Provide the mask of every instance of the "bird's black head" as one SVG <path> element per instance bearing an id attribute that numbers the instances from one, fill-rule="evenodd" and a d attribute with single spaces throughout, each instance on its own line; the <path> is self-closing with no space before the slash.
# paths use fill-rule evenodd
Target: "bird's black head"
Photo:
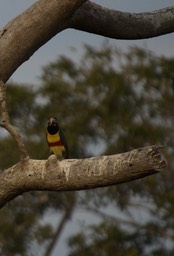
<path id="1" fill-rule="evenodd" d="M 54 117 L 52 117 L 48 119 L 47 131 L 51 134 L 53 135 L 57 133 L 59 130 L 59 126 L 56 118 Z"/>

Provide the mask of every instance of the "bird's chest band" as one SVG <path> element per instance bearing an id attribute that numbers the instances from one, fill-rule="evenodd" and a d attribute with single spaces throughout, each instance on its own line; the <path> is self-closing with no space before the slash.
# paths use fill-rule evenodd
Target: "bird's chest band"
<path id="1" fill-rule="evenodd" d="M 54 142 L 48 142 L 49 147 L 61 146 L 65 146 L 64 145 L 62 141 L 56 141 Z"/>

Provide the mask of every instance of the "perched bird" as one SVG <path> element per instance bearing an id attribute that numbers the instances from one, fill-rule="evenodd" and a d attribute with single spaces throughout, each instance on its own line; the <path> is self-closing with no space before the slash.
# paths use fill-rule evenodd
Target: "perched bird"
<path id="1" fill-rule="evenodd" d="M 62 132 L 59 127 L 57 120 L 55 117 L 52 117 L 48 119 L 47 132 L 47 142 L 51 153 L 56 155 L 59 160 L 61 160 L 67 158 L 68 158 L 68 148 L 65 137 L 64 136 Z"/>

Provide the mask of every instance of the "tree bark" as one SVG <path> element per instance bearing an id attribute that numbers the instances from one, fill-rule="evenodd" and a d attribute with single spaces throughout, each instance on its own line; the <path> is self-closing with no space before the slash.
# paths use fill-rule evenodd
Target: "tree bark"
<path id="1" fill-rule="evenodd" d="M 88 1 L 80 7 L 75 13 L 72 18 L 71 27 L 77 29 L 88 32 L 100 35 L 111 38 L 120 39 L 142 39 L 155 37 L 169 33 L 174 32 L 174 7 L 170 7 L 162 9 L 157 11 L 137 13 L 129 13 L 112 10 L 103 7 L 94 3 Z"/>
<path id="2" fill-rule="evenodd" d="M 86 0 L 63 0 L 54 0 L 50 1 L 44 0 L 39 0 L 29 8 L 20 15 L 15 18 L 6 25 L 0 32 L 0 80 L 6 82 L 15 71 L 21 64 L 27 60 L 43 45 L 58 33 L 68 27 L 71 18 L 74 13 Z"/>
<path id="3" fill-rule="evenodd" d="M 88 189 L 112 185 L 127 182 L 157 173 L 166 167 L 166 161 L 162 158 L 161 151 L 162 146 L 149 146 L 147 147 L 141 148 L 125 153 L 108 156 L 93 157 L 86 159 L 72 159 L 60 161 L 53 155 L 48 158 L 48 160 L 36 160 L 30 159 L 23 161 L 21 161 L 15 165 L 1 173 L 0 178 L 0 209 L 11 200 L 25 192 L 34 190 L 47 191 L 67 191 Z"/>

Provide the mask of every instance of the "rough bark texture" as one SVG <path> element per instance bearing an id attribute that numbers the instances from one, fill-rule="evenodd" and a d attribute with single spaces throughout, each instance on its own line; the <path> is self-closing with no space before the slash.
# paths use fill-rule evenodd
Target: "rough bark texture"
<path id="1" fill-rule="evenodd" d="M 43 190 L 54 191 L 64 191 L 88 189 L 116 184 L 126 182 L 145 177 L 146 176 L 151 175 L 160 171 L 166 166 L 166 161 L 162 159 L 160 151 L 162 147 L 158 146 L 150 146 L 148 147 L 140 148 L 129 152 L 110 156 L 93 157 L 88 159 L 72 159 L 60 161 L 53 155 L 47 160 L 36 160 L 30 159 L 25 161 L 21 161 L 17 164 L 1 173 L 0 178 L 0 207 L 2 207 L 11 200 L 24 192 L 35 190 L 45 191 Z"/>
<path id="2" fill-rule="evenodd" d="M 112 10 L 103 7 L 94 3 L 88 2 L 82 5 L 73 16 L 71 26 L 73 28 L 92 33 L 101 35 L 106 37 L 118 39 L 141 39 L 154 37 L 159 36 L 165 34 L 174 32 L 174 7 L 166 8 L 162 9 L 158 11 L 139 13 L 129 13 Z"/>
<path id="3" fill-rule="evenodd" d="M 86 0 L 72 0 L 74 1 L 66 0 L 54 0 L 50 1 L 44 0 L 39 0 L 28 9 L 20 15 L 8 23 L 0 32 L 0 80 L 6 82 L 14 72 L 21 64 L 27 60 L 43 45 L 58 33 L 68 27 L 71 18 L 74 13 Z"/>
<path id="4" fill-rule="evenodd" d="M 101 35 L 112 38 L 123 39 L 139 39 L 153 37 L 174 32 L 174 7 L 166 8 L 158 11 L 146 13 L 141 13 L 137 14 L 133 13 L 128 13 L 111 10 L 100 6 L 86 0 L 63 0 L 65 1 L 57 0 L 48 1 L 46 0 L 39 0 L 23 13 L 8 23 L 5 27 L 0 30 L 0 80 L 6 82 L 18 67 L 27 60 L 44 44 L 62 30 L 69 28 L 73 28 Z"/>

